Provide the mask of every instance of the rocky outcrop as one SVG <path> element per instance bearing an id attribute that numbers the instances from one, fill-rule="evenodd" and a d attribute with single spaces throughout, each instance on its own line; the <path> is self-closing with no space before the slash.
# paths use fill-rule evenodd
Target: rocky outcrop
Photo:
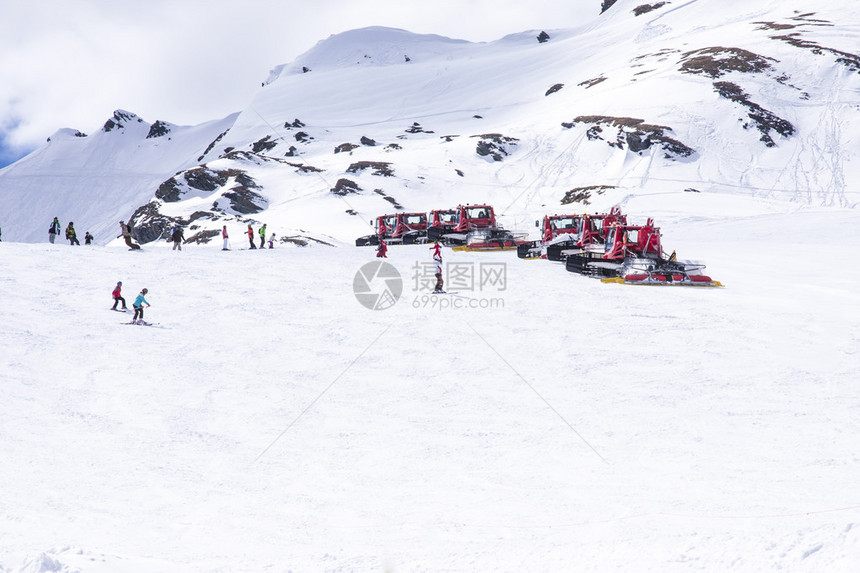
<path id="1" fill-rule="evenodd" d="M 391 163 L 385 162 L 364 161 L 360 161 L 350 165 L 347 169 L 347 172 L 352 173 L 360 173 L 367 169 L 371 169 L 373 175 L 380 176 L 390 177 L 394 175 L 394 172 L 391 167 Z"/>
<path id="2" fill-rule="evenodd" d="M 786 138 L 796 133 L 793 124 L 750 100 L 749 96 L 736 84 L 729 82 L 714 82 L 714 88 L 720 96 L 739 104 L 747 109 L 747 116 L 750 121 L 743 124 L 744 130 L 754 126 L 761 134 L 760 140 L 768 147 L 773 147 L 777 145 L 770 134 L 772 130 Z"/>
<path id="3" fill-rule="evenodd" d="M 120 129 L 124 127 L 129 123 L 134 122 L 142 123 L 144 121 L 133 113 L 121 110 L 116 110 L 111 118 L 107 120 L 103 127 L 103 132 L 109 132 L 115 129 Z"/>
<path id="4" fill-rule="evenodd" d="M 164 136 L 170 133 L 171 129 L 169 124 L 160 120 L 158 120 L 152 124 L 148 133 L 145 139 L 150 139 Z"/>
<path id="5" fill-rule="evenodd" d="M 334 187 L 330 189 L 331 193 L 341 196 L 345 196 L 349 194 L 358 193 L 362 191 L 361 187 L 355 182 L 345 178 L 340 178 L 337 182 Z"/>
<path id="6" fill-rule="evenodd" d="M 583 205 L 589 205 L 591 197 L 594 194 L 601 195 L 608 190 L 616 188 L 615 186 L 609 185 L 592 185 L 594 186 L 576 187 L 566 192 L 560 203 L 564 205 L 579 203 Z"/>
<path id="7" fill-rule="evenodd" d="M 563 127 L 570 129 L 579 124 L 589 125 L 586 135 L 590 141 L 606 141 L 608 145 L 622 149 L 629 148 L 631 152 L 641 153 L 655 146 L 663 150 L 665 159 L 687 158 L 694 155 L 695 151 L 681 142 L 666 135 L 665 131 L 672 131 L 671 127 L 647 124 L 641 119 L 625 117 L 595 116 L 579 116 L 569 123 L 562 123 Z"/>
<path id="8" fill-rule="evenodd" d="M 512 153 L 519 140 L 516 138 L 500 135 L 502 134 L 491 133 L 487 134 L 472 136 L 473 137 L 479 138 L 476 148 L 476 153 L 480 156 L 490 158 L 494 161 L 502 161 L 502 159 Z"/>

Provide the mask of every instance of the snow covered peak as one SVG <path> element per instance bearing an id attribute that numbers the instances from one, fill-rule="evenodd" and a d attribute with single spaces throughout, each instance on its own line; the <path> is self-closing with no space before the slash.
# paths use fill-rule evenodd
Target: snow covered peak
<path id="1" fill-rule="evenodd" d="M 112 117 L 106 121 L 103 127 L 103 132 L 109 132 L 115 129 L 122 129 L 128 126 L 136 123 L 144 125 L 145 121 L 135 114 L 124 110 L 115 110 Z M 146 124 L 147 129 L 150 127 Z"/>
<path id="2" fill-rule="evenodd" d="M 298 57 L 294 62 L 274 68 L 266 82 L 268 84 L 278 79 L 281 75 L 303 73 L 316 70 L 329 70 L 357 66 L 383 66 L 405 64 L 414 61 L 426 61 L 451 54 L 471 42 L 430 34 L 416 34 L 406 30 L 379 26 L 373 26 L 348 31 L 330 36 L 316 44 L 312 49 Z"/>

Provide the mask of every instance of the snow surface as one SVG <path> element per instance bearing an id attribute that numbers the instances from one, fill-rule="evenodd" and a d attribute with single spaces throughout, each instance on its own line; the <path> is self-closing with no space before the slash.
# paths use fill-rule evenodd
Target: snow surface
<path id="1" fill-rule="evenodd" d="M 860 370 L 860 306 L 856 294 L 860 271 L 844 257 L 859 246 L 857 210 L 769 213 L 766 205 L 752 216 L 682 219 L 663 229 L 669 246 L 683 258 L 704 258 L 724 289 L 668 288 L 610 285 L 575 275 L 548 261 L 521 261 L 512 253 L 445 253 L 446 267 L 502 263 L 506 269 L 506 288 L 460 289 L 460 297 L 430 297 L 413 285 L 415 263 L 430 262 L 427 246 L 391 247 L 389 260 L 404 278 L 404 295 L 392 309 L 371 312 L 353 296 L 353 276 L 373 255 L 373 249 L 315 247 L 249 251 L 240 240 L 226 253 L 213 244 L 172 252 L 164 242 L 133 253 L 124 248 L 0 243 L 0 392 L 0 571 L 33 572 L 186 571 L 763 571 L 853 571 L 860 562 L 860 474 L 858 374 Z M 147 317 L 161 328 L 124 325 L 131 315 L 110 312 L 110 290 L 121 279 L 128 304 L 142 287 L 149 288 Z"/>
<path id="2" fill-rule="evenodd" d="M 860 562 L 860 390 L 860 324 L 857 191 L 860 76 L 826 54 L 787 45 L 755 21 L 792 22 L 809 12 L 835 26 L 803 24 L 801 38 L 849 52 L 857 49 L 857 2 L 703 0 L 673 3 L 637 18 L 630 13 L 639 1 L 623 0 L 581 30 L 552 30 L 544 45 L 529 31 L 482 45 L 376 27 L 332 36 L 289 65 L 278 66 L 247 109 L 226 118 L 146 140 L 150 124 L 135 117 L 122 128 L 80 136 L 60 129 L 45 147 L 0 172 L 0 572 L 377 571 L 856 571 Z M 726 289 L 607 286 L 545 261 L 521 261 L 512 253 L 445 253 L 446 269 L 506 269 L 506 284 L 434 298 L 412 283 L 416 265 L 430 262 L 427 246 L 391 247 L 389 257 L 404 279 L 404 295 L 390 310 L 368 311 L 353 296 L 354 276 L 374 251 L 350 246 L 372 217 L 392 210 L 387 195 L 414 212 L 472 202 L 492 202 L 506 227 L 531 231 L 543 213 L 601 211 L 617 203 L 634 223 L 653 216 L 669 251 L 708 263 L 707 272 Z M 259 185 L 267 210 L 251 217 L 228 211 L 199 225 L 230 231 L 233 251 L 221 252 L 219 240 L 174 252 L 162 241 L 131 253 L 117 240 L 117 221 L 152 199 L 160 182 L 202 162 L 212 169 L 244 169 Z M 743 108 L 715 94 L 712 79 L 678 73 L 681 52 L 720 45 L 743 48 L 779 61 L 771 73 L 727 75 L 756 102 L 796 125 L 797 133 L 765 148 L 756 130 L 742 128 Z M 655 149 L 640 154 L 588 139 L 585 127 L 561 127 L 578 115 L 633 117 L 672 128 L 671 136 L 696 149 L 696 157 L 671 160 Z M 336 244 L 248 251 L 242 229 L 266 221 L 270 233 L 312 235 Z M 110 312 L 110 291 L 120 279 L 129 305 L 140 288 L 149 288 L 151 328 L 125 325 L 132 315 Z M 97 236 L 93 248 L 46 244 L 47 227 L 53 215 Z M 161 214 L 186 219 L 216 202 L 227 187 L 160 205 Z M 476 135 L 492 133 L 519 138 L 500 163 L 475 154 Z M 582 185 L 615 185 L 586 204 L 559 205 L 564 192 Z M 346 171 L 357 161 L 390 161 L 394 178 Z M 265 136 L 279 142 L 274 149 L 240 158 L 223 157 L 228 146 L 244 152 Z M 340 198 L 329 192 L 341 176 L 355 180 L 365 191 Z M 380 143 L 334 155 L 333 147 L 364 136 Z M 297 142 L 294 118 L 312 139 Z M 290 162 L 324 170 L 305 173 Z M 417 121 L 426 132 L 405 133 Z M 301 155 L 283 157 L 291 144 Z"/>

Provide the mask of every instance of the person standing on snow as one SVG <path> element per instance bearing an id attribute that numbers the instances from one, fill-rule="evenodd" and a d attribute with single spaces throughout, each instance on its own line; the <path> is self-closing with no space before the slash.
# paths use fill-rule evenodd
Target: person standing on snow
<path id="1" fill-rule="evenodd" d="M 127 310 L 126 301 L 121 295 L 122 282 L 118 281 L 116 286 L 112 293 L 114 300 L 113 306 L 111 310 L 117 311 L 117 305 L 120 301 L 122 304 L 122 310 L 125 311 Z"/>
<path id="2" fill-rule="evenodd" d="M 87 231 L 85 234 L 85 245 L 91 245 L 93 240 L 93 236 Z"/>
<path id="3" fill-rule="evenodd" d="M 144 324 L 144 312 L 143 305 L 150 307 L 151 305 L 146 301 L 145 296 L 149 290 L 144 287 L 133 303 L 134 313 L 132 324 Z"/>
<path id="4" fill-rule="evenodd" d="M 256 249 L 256 247 L 254 243 L 254 232 L 251 224 L 248 224 L 248 228 L 246 232 L 247 235 L 249 239 L 250 249 Z"/>
<path id="5" fill-rule="evenodd" d="M 274 234 L 272 234 L 269 239 L 268 242 L 268 247 L 269 249 L 273 249 L 273 246 L 276 235 Z"/>
<path id="6" fill-rule="evenodd" d="M 260 248 L 263 249 L 265 248 L 266 225 L 265 222 L 259 230 L 260 244 Z"/>
<path id="7" fill-rule="evenodd" d="M 181 244 L 184 238 L 184 234 L 182 229 L 180 226 L 176 226 L 173 230 L 171 236 L 173 243 L 173 250 L 181 250 Z"/>
<path id="8" fill-rule="evenodd" d="M 387 245 L 383 239 L 379 239 L 379 245 L 377 251 L 376 258 L 387 258 Z"/>
<path id="9" fill-rule="evenodd" d="M 222 250 L 224 251 L 229 250 L 228 245 L 228 235 L 226 227 L 226 225 L 225 224 L 222 228 L 223 247 Z"/>
<path id="10" fill-rule="evenodd" d="M 70 246 L 76 245 L 80 246 L 80 244 L 76 237 L 76 232 L 73 225 L 73 222 L 70 222 L 66 229 L 65 233 L 65 237 L 70 241 Z"/>
<path id="11" fill-rule="evenodd" d="M 444 284 L 442 276 L 443 276 L 443 270 L 442 259 L 441 254 L 435 254 L 433 258 L 435 266 L 435 270 L 436 284 L 434 289 L 434 293 L 442 293 Z"/>
<path id="12" fill-rule="evenodd" d="M 61 224 L 55 216 L 49 228 L 49 242 L 54 245 L 56 236 L 60 234 L 61 228 Z"/>

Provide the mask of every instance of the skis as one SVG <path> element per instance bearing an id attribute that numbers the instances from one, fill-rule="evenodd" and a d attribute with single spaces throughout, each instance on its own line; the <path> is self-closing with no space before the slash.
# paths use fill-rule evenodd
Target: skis
<path id="1" fill-rule="evenodd" d="M 124 322 L 119 324 L 125 325 L 129 325 L 144 326 L 160 328 L 166 328 L 158 323 L 142 322 L 144 321 L 138 322 L 136 323 L 132 321 L 133 322 Z"/>
<path id="2" fill-rule="evenodd" d="M 124 313 L 128 312 L 128 309 L 126 308 L 119 309 L 117 308 L 111 308 L 110 310 L 118 312 L 122 312 Z"/>

